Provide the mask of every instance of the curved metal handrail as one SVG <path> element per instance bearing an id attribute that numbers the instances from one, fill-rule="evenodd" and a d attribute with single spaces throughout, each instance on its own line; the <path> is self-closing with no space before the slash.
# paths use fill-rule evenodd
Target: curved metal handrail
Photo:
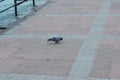
<path id="1" fill-rule="evenodd" d="M 1 2 L 5 0 L 0 0 L 0 2 Z"/>
<path id="2" fill-rule="evenodd" d="M 0 12 L 1 13 L 2 13 L 7 10 L 13 7 L 14 7 L 15 12 L 15 16 L 18 16 L 17 10 L 17 6 L 29 0 L 14 0 L 14 5 L 10 6 L 5 9 L 1 11 Z M 33 6 L 35 6 L 35 0 L 33 0 Z M 4 1 L 5 0 L 0 0 L 0 2 Z M 17 1 L 21 1 L 19 2 L 17 4 Z"/>

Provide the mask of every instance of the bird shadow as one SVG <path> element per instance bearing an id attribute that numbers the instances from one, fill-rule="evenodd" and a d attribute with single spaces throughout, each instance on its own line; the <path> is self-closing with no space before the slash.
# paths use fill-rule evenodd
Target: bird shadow
<path id="1" fill-rule="evenodd" d="M 52 42 L 47 42 L 48 45 L 61 45 L 63 42 L 62 41 L 58 43 Z"/>

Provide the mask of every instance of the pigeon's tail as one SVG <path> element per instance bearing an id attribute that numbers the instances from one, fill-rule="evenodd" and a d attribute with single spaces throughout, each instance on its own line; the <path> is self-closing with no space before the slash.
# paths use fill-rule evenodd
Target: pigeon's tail
<path id="1" fill-rule="evenodd" d="M 53 39 L 52 40 L 51 38 L 46 41 L 50 42 L 48 41 L 53 41 Z"/>

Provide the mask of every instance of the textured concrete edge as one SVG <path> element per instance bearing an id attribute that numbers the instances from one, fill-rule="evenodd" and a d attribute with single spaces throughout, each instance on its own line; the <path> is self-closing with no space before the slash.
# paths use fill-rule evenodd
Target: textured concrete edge
<path id="1" fill-rule="evenodd" d="M 89 17 L 90 15 L 90 17 L 95 16 L 97 16 L 97 14 L 47 14 L 44 16 L 49 17 L 57 17 L 55 16 L 60 17 L 68 17 L 77 16 L 75 17 L 80 16 L 85 16 Z"/>
<path id="2" fill-rule="evenodd" d="M 1 72 L 0 76 L 0 80 L 66 80 L 66 77 L 64 76 L 55 76 L 41 75 L 32 75 L 18 74 L 2 74 Z M 109 79 L 95 78 L 81 78 L 77 79 L 77 78 L 74 80 L 120 80 L 118 79 Z"/>
<path id="3" fill-rule="evenodd" d="M 2 38 L 6 37 L 7 38 L 15 38 L 28 39 L 34 39 L 32 38 L 37 39 L 44 39 L 54 37 L 56 36 L 60 36 L 64 38 L 65 39 L 85 39 L 86 37 L 86 35 L 74 35 L 76 34 L 72 35 L 68 35 L 60 34 L 62 35 L 58 34 L 42 34 L 44 35 L 40 34 L 14 34 L 10 35 L 4 35 L 0 36 Z"/>
<path id="4" fill-rule="evenodd" d="M 75 1 L 67 2 L 69 1 L 65 1 L 63 2 L 59 2 L 59 4 L 93 4 L 91 5 L 96 4 L 97 4 L 97 2 L 87 1 Z"/>
<path id="5" fill-rule="evenodd" d="M 44 80 L 42 79 L 47 80 L 65 80 L 66 77 L 64 76 L 55 76 L 41 75 L 32 75 L 18 74 L 0 74 L 0 80 Z"/>

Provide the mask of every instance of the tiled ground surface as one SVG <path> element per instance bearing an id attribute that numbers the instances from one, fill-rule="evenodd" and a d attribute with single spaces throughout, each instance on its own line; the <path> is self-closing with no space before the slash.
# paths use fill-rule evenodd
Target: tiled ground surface
<path id="1" fill-rule="evenodd" d="M 120 35 L 120 29 L 119 24 L 120 26 L 119 22 L 120 24 L 120 16 L 108 16 L 106 22 L 105 26 L 104 27 L 104 34 L 109 35 Z"/>
<path id="2" fill-rule="evenodd" d="M 93 21 L 94 21 L 95 17 L 85 17 L 81 16 L 77 17 L 79 16 L 63 17 L 65 18 L 61 17 L 45 17 L 41 16 L 39 17 L 25 21 L 26 22 L 22 23 L 22 27 L 21 27 L 13 32 L 15 34 L 87 34 L 90 29 L 91 29 Z"/>
<path id="3" fill-rule="evenodd" d="M 76 2 L 78 1 L 74 2 L 67 2 L 69 3 L 65 2 L 61 4 L 62 3 L 56 3 L 49 7 L 48 10 L 43 11 L 45 12 L 41 12 L 44 14 L 50 13 L 48 14 L 55 14 L 53 13 L 58 14 L 87 14 L 85 13 L 89 14 L 87 13 L 92 14 L 99 13 L 100 5 L 101 4 L 87 3 Z"/>
<path id="4" fill-rule="evenodd" d="M 119 12 L 120 6 L 120 2 L 114 2 L 111 7 L 111 14 L 120 14 L 120 10 Z"/>
<path id="5" fill-rule="evenodd" d="M 9 38 L 4 40 L 1 40 L 0 44 L 1 42 L 0 50 L 1 48 L 1 54 L 0 58 L 5 60 L 5 61 L 1 62 L 0 72 L 3 73 L 9 73 L 26 74 L 33 74 L 50 75 L 61 75 L 63 76 L 68 75 L 68 74 L 70 71 L 72 65 L 77 55 L 78 55 L 79 49 L 83 42 L 82 40 L 68 40 L 70 41 L 65 40 L 63 41 L 67 44 L 63 44 L 63 42 L 60 42 L 62 43 L 57 45 L 53 43 L 46 43 L 46 40 L 38 39 L 19 39 Z M 68 49 L 69 47 L 69 51 Z M 4 59 L 8 59 L 6 60 Z"/>
<path id="6" fill-rule="evenodd" d="M 92 71 L 90 75 L 90 76 L 94 77 L 109 78 L 107 77 L 112 78 L 118 78 L 119 80 L 120 76 L 120 70 L 119 72 L 120 66 L 120 53 L 119 55 L 120 51 L 120 41 L 118 40 L 105 40 L 101 41 L 98 51 L 97 50 L 96 55 L 94 61 L 94 68 L 93 66 Z"/>
<path id="7" fill-rule="evenodd" d="M 41 10 L 36 13 L 35 15 L 20 23 L 20 25 L 16 26 L 12 29 L 0 36 L 0 73 L 0 80 L 120 80 L 120 32 L 119 28 L 120 20 L 119 6 L 120 0 L 51 0 L 51 3 Z M 65 39 L 57 45 L 51 42 L 49 43 L 46 42 L 47 39 L 52 36 L 61 36 Z"/>

